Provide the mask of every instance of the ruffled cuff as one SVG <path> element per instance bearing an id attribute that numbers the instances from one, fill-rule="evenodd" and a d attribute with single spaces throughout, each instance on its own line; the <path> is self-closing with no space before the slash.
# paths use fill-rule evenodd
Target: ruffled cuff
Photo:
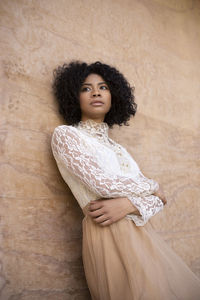
<path id="1" fill-rule="evenodd" d="M 147 223 L 150 218 L 159 212 L 163 209 L 164 205 L 162 201 L 159 197 L 152 195 L 144 197 L 129 197 L 130 200 L 133 204 L 138 210 L 140 214 L 141 215 L 129 214 L 126 217 L 133 220 L 137 227 L 138 226 L 143 226 Z"/>

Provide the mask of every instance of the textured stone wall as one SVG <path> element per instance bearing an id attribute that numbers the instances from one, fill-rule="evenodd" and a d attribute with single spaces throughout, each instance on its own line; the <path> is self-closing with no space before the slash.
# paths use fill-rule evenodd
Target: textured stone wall
<path id="1" fill-rule="evenodd" d="M 57 112 L 57 108 L 51 92 L 52 71 L 56 66 L 72 59 L 78 59 L 90 62 L 100 60 L 114 65 L 124 73 L 135 89 L 138 112 L 129 127 L 115 128 L 110 132 L 111 136 L 126 147 L 138 162 L 144 174 L 157 180 L 162 183 L 167 195 L 169 203 L 164 212 L 151 219 L 154 227 L 191 268 L 200 277 L 200 261 L 199 214 L 200 208 L 199 141 L 200 49 L 200 2 L 196 0 L 83 0 L 31 0 L 0 0 L 0 7 L 1 113 L 0 124 L 1 141 L 0 182 L 1 186 L 0 195 L 0 300 L 77 300 L 90 299 L 84 275 L 81 254 L 81 222 L 83 214 L 67 186 L 60 176 L 51 153 L 50 144 L 51 134 L 56 126 L 63 123 Z"/>

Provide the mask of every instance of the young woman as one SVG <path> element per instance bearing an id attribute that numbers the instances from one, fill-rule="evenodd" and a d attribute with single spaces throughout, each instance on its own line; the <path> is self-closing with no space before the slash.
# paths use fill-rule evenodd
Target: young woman
<path id="1" fill-rule="evenodd" d="M 123 75 L 116 69 L 100 62 L 89 64 L 78 62 L 71 62 L 55 69 L 53 89 L 59 104 L 59 110 L 67 124 L 56 127 L 52 137 L 52 150 L 61 174 L 73 193 L 83 211 L 85 216 L 82 222 L 83 228 L 83 246 L 82 250 L 84 269 L 89 289 L 93 300 L 199 300 L 200 296 L 200 281 L 190 270 L 186 265 L 156 233 L 148 221 L 153 216 L 163 210 L 166 200 L 163 191 L 157 182 L 144 176 L 136 162 L 124 148 L 108 137 L 108 130 L 115 124 L 121 125 L 126 124 L 130 117 L 135 115 L 137 106 L 134 100 L 133 90 Z"/>

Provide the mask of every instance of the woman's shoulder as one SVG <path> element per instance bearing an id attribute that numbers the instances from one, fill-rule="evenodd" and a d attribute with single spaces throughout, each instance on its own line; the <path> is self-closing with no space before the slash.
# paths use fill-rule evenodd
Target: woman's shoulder
<path id="1" fill-rule="evenodd" d="M 77 129 L 75 129 L 77 128 L 71 125 L 60 125 L 56 127 L 55 128 L 53 132 L 53 134 L 58 133 L 67 134 L 74 133 L 78 133 Z"/>
<path id="2" fill-rule="evenodd" d="M 78 149 L 82 151 L 83 149 L 87 148 L 88 144 L 88 140 L 84 137 L 76 127 L 71 125 L 58 125 L 54 130 L 52 135 L 51 144 L 53 149 L 57 147 L 61 147 L 60 148 L 64 147 L 66 151 L 67 147 L 69 149 L 75 148 Z"/>
<path id="3" fill-rule="evenodd" d="M 88 142 L 88 138 L 86 135 L 82 134 L 81 130 L 78 129 L 76 125 L 58 125 L 54 130 L 52 136 L 52 140 L 56 139 L 59 140 L 65 140 L 65 142 L 76 143 L 80 144 L 84 144 Z"/>
<path id="4" fill-rule="evenodd" d="M 79 142 L 80 144 L 81 138 L 78 131 L 74 126 L 70 125 L 58 125 L 54 130 L 52 136 L 52 142 L 55 141 L 65 141 L 65 142 L 69 141 L 75 143 L 75 142 Z"/>

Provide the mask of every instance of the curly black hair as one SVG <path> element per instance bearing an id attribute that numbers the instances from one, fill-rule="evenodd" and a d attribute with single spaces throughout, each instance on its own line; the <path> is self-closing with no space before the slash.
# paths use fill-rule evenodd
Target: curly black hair
<path id="1" fill-rule="evenodd" d="M 111 93 L 111 108 L 105 117 L 104 121 L 111 128 L 114 124 L 123 125 L 121 124 L 128 125 L 127 121 L 131 118 L 130 117 L 135 115 L 137 109 L 137 105 L 134 101 L 134 87 L 130 87 L 130 85 L 124 76 L 115 68 L 98 61 L 94 63 L 90 64 L 78 61 L 73 61 L 68 64 L 65 63 L 53 71 L 54 80 L 52 85 L 54 94 L 59 104 L 59 111 L 69 125 L 77 124 L 81 119 L 81 111 L 79 103 L 79 97 L 81 86 L 89 74 L 98 74 L 106 81 Z"/>

